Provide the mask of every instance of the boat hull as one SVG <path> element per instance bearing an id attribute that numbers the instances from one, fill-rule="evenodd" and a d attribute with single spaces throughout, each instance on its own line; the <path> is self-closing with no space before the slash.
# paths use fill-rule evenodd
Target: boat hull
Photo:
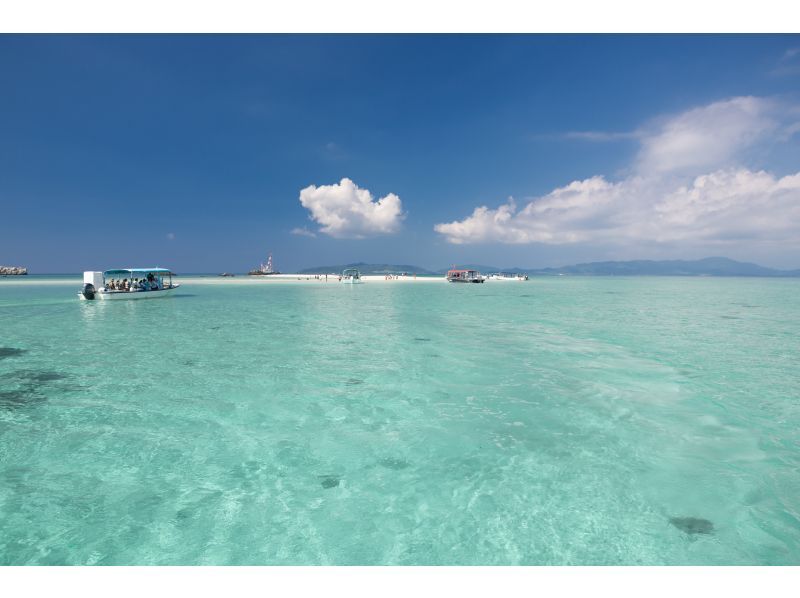
<path id="1" fill-rule="evenodd" d="M 131 300 L 139 300 L 160 298 L 169 296 L 181 285 L 173 285 L 173 287 L 164 289 L 147 291 L 115 292 L 96 292 L 94 300 L 108 301 Z M 78 293 L 80 300 L 87 300 L 83 293 Z"/>

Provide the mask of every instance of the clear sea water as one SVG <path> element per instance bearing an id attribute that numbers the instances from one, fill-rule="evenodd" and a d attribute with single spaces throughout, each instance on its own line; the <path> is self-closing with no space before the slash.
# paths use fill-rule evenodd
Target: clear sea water
<path id="1" fill-rule="evenodd" d="M 79 281 L 0 279 L 0 564 L 551 564 L 800 564 L 800 280 L 713 278 L 557 278 L 478 285 L 369 282 L 363 285 L 187 281 L 177 296 L 157 301 L 78 302 Z"/>

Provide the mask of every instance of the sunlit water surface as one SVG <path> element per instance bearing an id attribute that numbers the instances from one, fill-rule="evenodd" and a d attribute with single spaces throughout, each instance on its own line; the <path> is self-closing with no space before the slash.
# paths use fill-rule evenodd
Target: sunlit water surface
<path id="1" fill-rule="evenodd" d="M 79 302 L 75 294 L 81 282 L 0 280 L 0 564 L 800 564 L 800 280 L 665 278 L 556 278 L 470 285 L 376 282 L 353 287 L 340 284 L 186 281 L 176 296 L 158 301 Z"/>

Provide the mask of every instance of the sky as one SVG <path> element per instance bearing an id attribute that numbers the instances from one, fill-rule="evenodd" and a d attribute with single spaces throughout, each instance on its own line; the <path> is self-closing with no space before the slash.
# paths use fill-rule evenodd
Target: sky
<path id="1" fill-rule="evenodd" d="M 316 266 L 354 262 L 409 264 L 436 269 L 464 263 L 533 268 L 612 259 L 695 259 L 719 255 L 779 268 L 800 268 L 800 35 L 526 35 L 0 35 L 0 265 L 22 265 L 39 274 L 133 266 L 165 265 L 179 272 L 243 272 L 261 263 L 271 251 L 276 267 L 285 272 Z"/>

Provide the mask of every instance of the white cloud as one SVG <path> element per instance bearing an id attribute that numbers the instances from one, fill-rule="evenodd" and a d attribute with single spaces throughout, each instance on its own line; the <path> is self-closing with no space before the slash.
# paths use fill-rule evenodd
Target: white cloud
<path id="1" fill-rule="evenodd" d="M 301 227 L 296 227 L 290 231 L 292 235 L 305 236 L 315 238 L 316 234 L 305 227 L 299 228 Z"/>
<path id="2" fill-rule="evenodd" d="M 480 207 L 464 220 L 436 225 L 435 230 L 455 244 L 497 242 L 511 244 L 539 243 L 552 244 L 596 243 L 618 245 L 637 243 L 670 243 L 687 242 L 716 245 L 760 239 L 773 243 L 800 244 L 800 173 L 778 179 L 766 172 L 740 169 L 718 171 L 696 177 L 688 185 L 670 186 L 668 182 L 634 177 L 612 184 L 600 176 L 574 182 L 528 204 L 518 212 L 513 200 L 495 209 Z"/>
<path id="3" fill-rule="evenodd" d="M 742 152 L 777 129 L 778 124 L 773 116 L 777 105 L 769 99 L 750 97 L 738 97 L 690 110 L 666 120 L 649 133 L 642 136 L 642 147 L 637 159 L 637 171 L 648 174 L 681 173 L 697 174 L 704 169 L 717 168 L 740 156 Z"/>
<path id="4" fill-rule="evenodd" d="M 449 242 L 457 244 L 488 242 L 519 244 L 533 243 L 562 244 L 598 240 L 621 226 L 614 219 L 620 208 L 636 186 L 636 179 L 631 179 L 629 183 L 612 184 L 600 176 L 580 181 L 576 181 L 528 204 L 518 213 L 514 199 L 494 210 L 484 206 L 475 209 L 472 215 L 461 221 L 435 225 L 435 230 L 445 236 Z M 633 206 L 627 204 L 628 211 Z"/>
<path id="5" fill-rule="evenodd" d="M 361 238 L 381 234 L 390 234 L 398 231 L 404 217 L 401 199 L 396 195 L 391 193 L 375 201 L 369 190 L 359 188 L 351 179 L 343 178 L 338 184 L 306 187 L 300 191 L 300 202 L 310 213 L 310 218 L 322 227 L 318 231 L 336 238 Z"/>
<path id="6" fill-rule="evenodd" d="M 494 209 L 482 205 L 465 219 L 436 225 L 435 230 L 453 244 L 496 243 L 517 244 L 538 243 L 556 245 L 585 243 L 621 246 L 632 245 L 672 244 L 709 246 L 731 244 L 800 245 L 800 173 L 781 178 L 737 164 L 746 150 L 761 140 L 785 142 L 794 125 L 780 123 L 772 101 L 756 98 L 735 98 L 689 111 L 666 120 L 641 136 L 642 147 L 635 160 L 631 176 L 612 183 L 602 176 L 576 181 L 529 202 L 519 210 L 513 199 Z"/>
<path id="7" fill-rule="evenodd" d="M 734 243 L 756 239 L 762 239 L 771 243 L 800 244 L 800 230 L 797 225 L 800 220 L 800 173 L 779 178 L 763 171 L 755 172 L 744 169 L 719 171 L 697 177 L 690 185 L 679 188 L 654 205 L 654 218 L 651 233 L 653 238 L 658 241 L 700 240 L 717 244 Z"/>

